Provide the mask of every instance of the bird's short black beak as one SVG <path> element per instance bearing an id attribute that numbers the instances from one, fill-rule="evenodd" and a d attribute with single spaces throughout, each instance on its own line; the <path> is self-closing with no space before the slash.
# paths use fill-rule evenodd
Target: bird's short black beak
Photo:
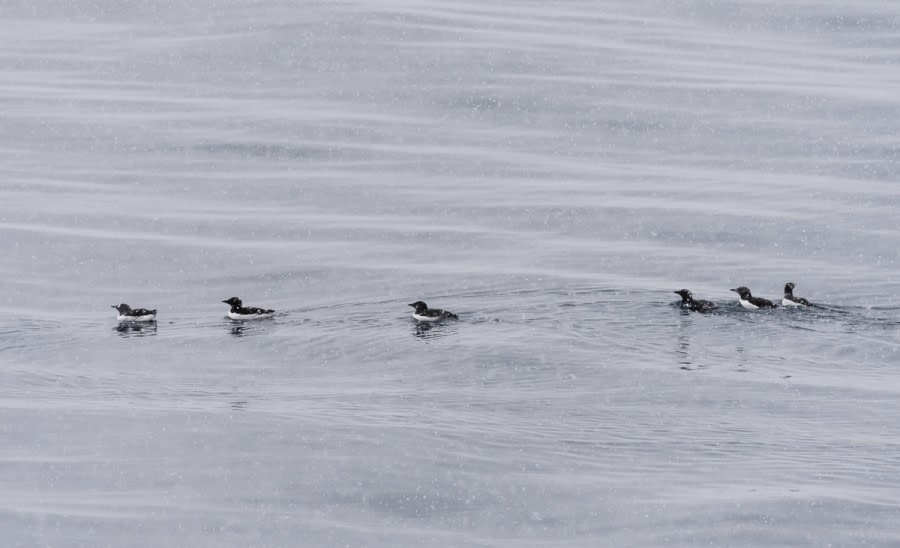
<path id="1" fill-rule="evenodd" d="M 408 304 L 408 306 L 415 307 L 416 305 L 412 303 L 410 304 Z"/>
<path id="2" fill-rule="evenodd" d="M 114 309 L 118 307 L 115 305 L 111 305 L 111 308 L 115 308 Z"/>
<path id="3" fill-rule="evenodd" d="M 682 291 L 675 291 L 672 293 L 679 294 L 680 296 L 681 292 Z"/>
<path id="4" fill-rule="evenodd" d="M 227 304 L 228 302 L 228 300 L 222 300 L 224 301 L 220 301 Z"/>
<path id="5" fill-rule="evenodd" d="M 735 292 L 737 292 L 737 289 L 730 289 L 730 291 Z"/>

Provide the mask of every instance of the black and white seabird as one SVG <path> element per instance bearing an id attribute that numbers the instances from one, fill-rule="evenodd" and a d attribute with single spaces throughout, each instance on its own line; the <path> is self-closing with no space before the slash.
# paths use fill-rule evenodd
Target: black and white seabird
<path id="1" fill-rule="evenodd" d="M 711 310 L 717 307 L 716 303 L 706 300 L 694 299 L 690 290 L 686 289 L 682 289 L 674 292 L 682 297 L 681 307 L 693 311 L 706 311 Z"/>
<path id="2" fill-rule="evenodd" d="M 233 297 L 222 302 L 232 306 L 228 313 L 228 317 L 234 320 L 243 320 L 267 318 L 272 316 L 275 311 L 271 309 L 266 309 L 255 307 L 243 307 L 241 298 Z"/>
<path id="3" fill-rule="evenodd" d="M 118 313 L 117 318 L 118 321 L 154 321 L 156 318 L 157 309 L 150 310 L 142 308 L 133 309 L 127 304 L 122 303 L 118 305 L 111 305 L 111 308 L 116 309 Z"/>
<path id="4" fill-rule="evenodd" d="M 413 318 L 419 321 L 434 322 L 446 319 L 458 319 L 457 315 L 445 310 L 437 309 L 429 309 L 424 301 L 417 301 L 408 305 L 414 308 Z"/>
<path id="5" fill-rule="evenodd" d="M 793 290 L 795 286 L 794 282 L 789 282 L 785 285 L 784 292 L 784 296 L 782 302 L 782 306 L 812 306 L 810 302 L 805 298 L 795 297 L 793 294 Z"/>
<path id="6" fill-rule="evenodd" d="M 748 309 L 769 308 L 774 308 L 777 306 L 771 301 L 763 298 L 753 297 L 750 291 L 747 287 L 742 286 L 730 290 L 739 294 L 739 302 L 743 307 Z"/>

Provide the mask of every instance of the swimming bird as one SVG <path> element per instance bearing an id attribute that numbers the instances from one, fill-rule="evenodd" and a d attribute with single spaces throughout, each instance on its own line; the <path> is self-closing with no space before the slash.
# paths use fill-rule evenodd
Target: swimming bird
<path id="1" fill-rule="evenodd" d="M 133 309 L 128 305 L 123 303 L 118 305 L 111 305 L 111 308 L 116 309 L 118 313 L 117 318 L 118 321 L 154 321 L 156 317 L 157 309 L 150 310 L 142 308 Z"/>
<path id="2" fill-rule="evenodd" d="M 743 286 L 729 290 L 739 293 L 739 302 L 743 307 L 748 309 L 769 308 L 774 308 L 777 306 L 771 301 L 763 298 L 753 297 L 750 291 L 747 287 Z"/>
<path id="3" fill-rule="evenodd" d="M 810 302 L 805 298 L 795 297 L 793 294 L 793 290 L 795 286 L 794 282 L 789 282 L 785 285 L 784 292 L 784 296 L 782 302 L 782 306 L 812 306 Z"/>
<path id="4" fill-rule="evenodd" d="M 424 301 L 417 301 L 408 305 L 414 308 L 413 318 L 419 321 L 434 322 L 446 319 L 458 319 L 457 315 L 445 310 L 437 309 L 429 309 Z"/>
<path id="5" fill-rule="evenodd" d="M 690 290 L 686 289 L 682 289 L 674 292 L 682 297 L 682 301 L 681 305 L 682 307 L 692 311 L 706 311 L 711 310 L 717 307 L 716 303 L 706 300 L 694 299 Z"/>
<path id="6" fill-rule="evenodd" d="M 242 306 L 242 300 L 237 297 L 221 301 L 232 306 L 228 313 L 228 317 L 234 320 L 239 320 L 258 319 L 271 317 L 275 311 L 271 309 L 266 309 L 255 307 L 246 307 Z"/>

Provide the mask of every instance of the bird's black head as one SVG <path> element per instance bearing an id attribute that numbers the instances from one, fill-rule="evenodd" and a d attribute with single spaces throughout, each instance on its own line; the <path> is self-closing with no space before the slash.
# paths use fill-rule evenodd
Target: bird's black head
<path id="1" fill-rule="evenodd" d="M 674 291 L 674 293 L 680 295 L 685 303 L 692 300 L 692 293 L 687 289 L 680 289 L 682 290 Z"/>
<path id="2" fill-rule="evenodd" d="M 110 306 L 115 309 L 121 314 L 125 314 L 131 311 L 131 307 L 129 305 L 122 303 L 123 304 L 115 305 Z"/>
<path id="3" fill-rule="evenodd" d="M 742 299 L 746 300 L 751 297 L 751 293 L 749 289 L 745 286 L 741 286 L 730 290 L 735 292 L 739 294 Z"/>
<path id="4" fill-rule="evenodd" d="M 427 310 L 427 306 L 425 302 L 421 301 L 417 301 L 413 303 L 411 303 L 408 305 L 414 308 L 416 312 L 423 312 Z"/>
<path id="5" fill-rule="evenodd" d="M 793 282 L 789 282 L 785 285 L 784 292 L 787 293 L 792 293 L 793 289 L 795 288 L 795 284 Z"/>
<path id="6" fill-rule="evenodd" d="M 237 297 L 233 297 L 226 300 L 221 301 L 234 307 L 241 307 L 242 305 L 242 300 Z"/>

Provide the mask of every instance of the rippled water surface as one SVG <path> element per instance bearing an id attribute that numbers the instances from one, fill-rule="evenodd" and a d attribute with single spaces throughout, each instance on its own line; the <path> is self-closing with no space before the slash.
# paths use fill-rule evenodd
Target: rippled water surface
<path id="1" fill-rule="evenodd" d="M 883 1 L 730 2 L 491 2 L 448 1 L 123 3 L 100 1 L 89 5 L 36 2 L 4 4 L 0 54 L 0 277 L 0 527 L 8 546 L 892 546 L 900 544 L 900 379 L 900 245 L 897 123 L 900 113 L 900 6 Z M 819 307 L 746 312 L 728 289 L 741 285 L 777 301 L 787 281 Z M 273 319 L 233 323 L 221 301 L 232 296 L 279 311 Z M 407 304 L 419 299 L 460 314 L 459 322 L 417 325 Z M 155 324 L 118 324 L 110 304 L 159 309 Z M 713 314 L 687 313 L 674 304 L 681 287 L 720 304 Z"/>

